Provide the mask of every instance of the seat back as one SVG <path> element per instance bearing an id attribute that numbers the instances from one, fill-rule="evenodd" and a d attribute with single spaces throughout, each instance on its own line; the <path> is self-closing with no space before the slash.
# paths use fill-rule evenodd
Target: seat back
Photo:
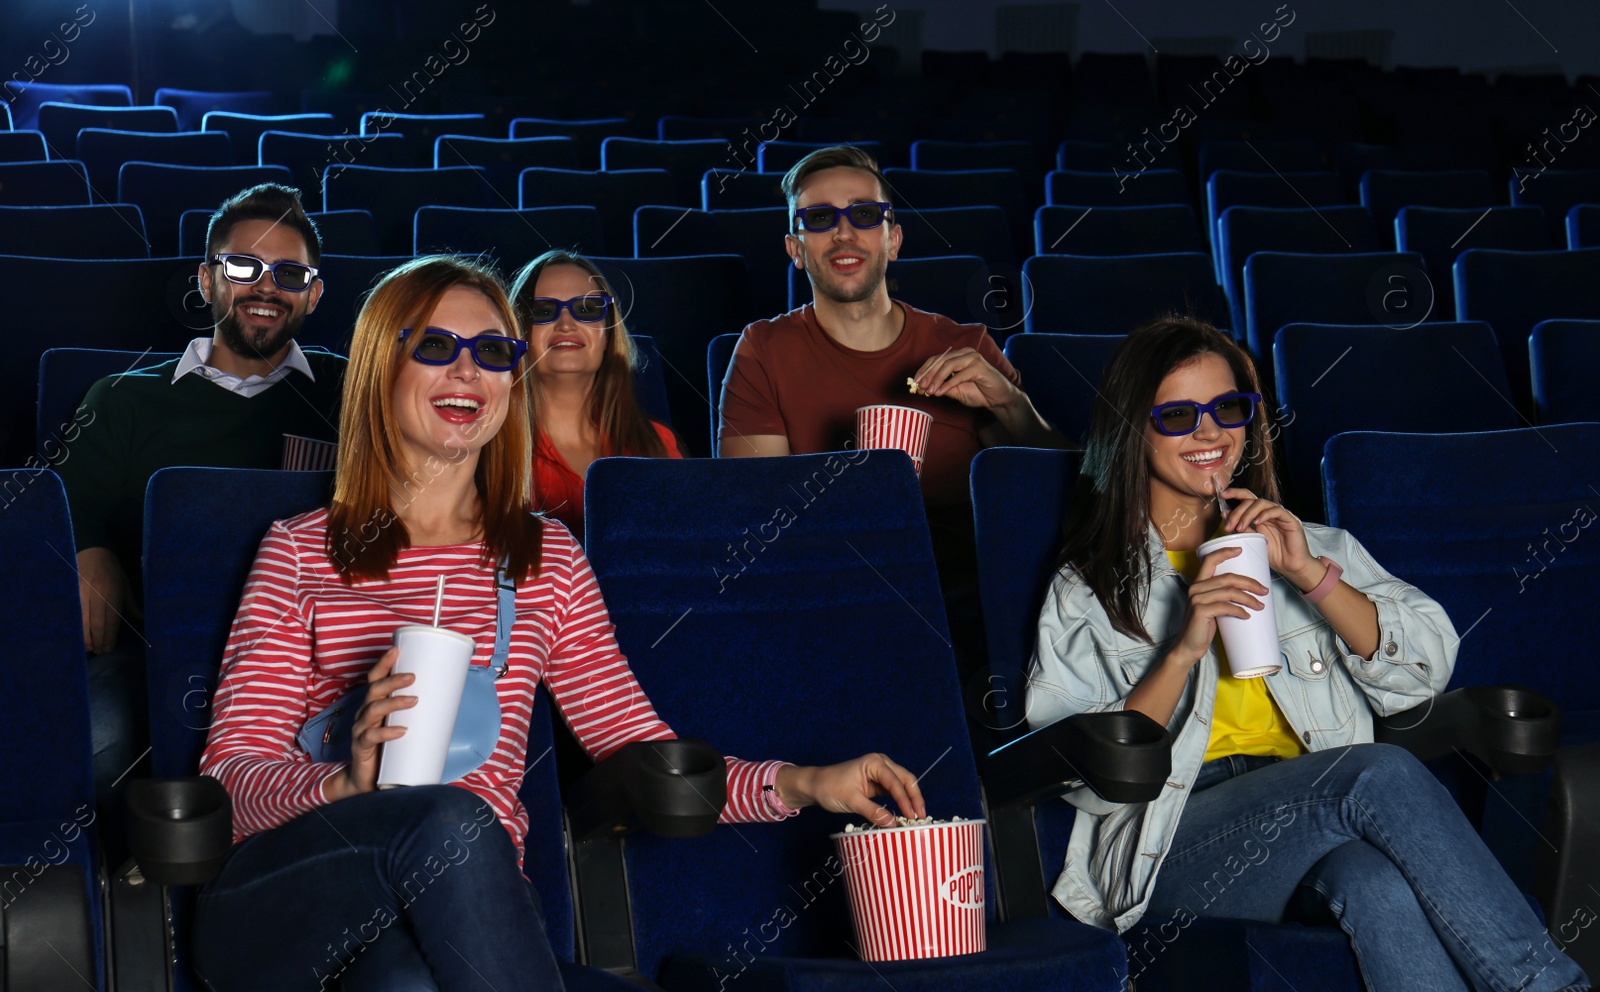
<path id="1" fill-rule="evenodd" d="M 658 713 L 680 733 L 703 738 L 726 754 L 755 759 L 778 757 L 804 764 L 829 764 L 882 749 L 914 773 L 942 816 L 982 816 L 981 801 L 920 493 L 908 458 L 899 452 L 871 451 L 796 456 L 779 459 L 601 459 L 591 468 L 586 489 L 587 549 L 624 652 Z M 798 913 L 764 948 L 769 956 L 854 957 L 843 885 L 817 885 L 811 875 L 834 851 L 829 836 L 851 819 L 812 811 L 783 825 L 720 826 L 703 838 L 667 840 L 635 833 L 624 847 L 639 969 L 653 979 L 669 955 L 682 952 L 725 953 L 731 921 L 771 921 L 775 905 L 791 903 L 804 887 L 815 911 Z M 716 912 L 685 912 L 688 906 L 716 906 Z"/>
<path id="2" fill-rule="evenodd" d="M 1216 250 L 1223 290 L 1229 301 L 1233 327 L 1244 327 L 1243 268 L 1249 256 L 1258 251 L 1317 253 L 1369 252 L 1382 250 L 1379 235 L 1371 215 L 1365 207 L 1352 205 L 1315 208 L 1230 207 L 1218 218 Z"/>
<path id="3" fill-rule="evenodd" d="M 919 209 L 970 206 L 995 206 L 1004 210 L 1012 233 L 1015 257 L 1025 257 L 1029 254 L 1032 240 L 1029 228 L 1031 209 L 1022 178 L 1013 169 L 977 169 L 944 171 L 888 168 L 882 171 L 904 213 Z"/>
<path id="4" fill-rule="evenodd" d="M 263 165 L 275 165 L 288 169 L 294 178 L 294 185 L 307 192 L 309 205 L 316 206 L 317 194 L 323 190 L 326 170 L 336 164 L 354 164 L 392 168 L 403 168 L 410 160 L 409 149 L 402 137 L 392 134 L 357 136 L 349 134 L 335 135 L 296 131 L 274 130 L 262 131 L 256 141 L 256 160 Z"/>
<path id="5" fill-rule="evenodd" d="M 1489 248 L 1526 251 L 1548 250 L 1553 247 L 1542 208 L 1535 206 L 1502 206 L 1464 209 L 1422 206 L 1407 206 L 1400 209 L 1394 221 L 1397 250 L 1420 253 L 1424 257 L 1429 277 L 1435 289 L 1436 307 L 1442 319 L 1453 319 L 1455 312 L 1452 267 L 1460 253 L 1475 248 Z"/>
<path id="6" fill-rule="evenodd" d="M 435 168 L 464 165 L 480 166 L 486 169 L 491 184 L 507 206 L 515 204 L 520 173 L 525 168 L 577 169 L 579 165 L 577 145 L 573 138 L 556 136 L 522 138 L 482 137 L 447 134 L 436 138 L 432 164 Z"/>
<path id="7" fill-rule="evenodd" d="M 1335 173 L 1319 171 L 1286 173 L 1262 173 L 1221 170 L 1208 176 L 1205 185 L 1206 209 L 1206 236 L 1213 244 L 1217 236 L 1217 224 L 1224 210 L 1235 205 L 1271 207 L 1319 207 L 1347 203 Z"/>
<path id="8" fill-rule="evenodd" d="M 1325 444 L 1334 434 L 1349 431 L 1437 433 L 1512 429 L 1521 423 L 1507 400 L 1509 390 L 1494 333 L 1486 323 L 1438 323 L 1402 329 L 1368 325 L 1291 324 L 1277 330 L 1273 350 L 1280 410 L 1274 419 L 1283 436 L 1286 463 L 1279 472 L 1287 484 L 1291 506 L 1306 519 L 1323 520 L 1321 467 Z"/>
<path id="9" fill-rule="evenodd" d="M 1600 247 L 1600 204 L 1581 204 L 1570 207 L 1566 219 L 1567 246 L 1572 249 Z M 1507 245 L 1497 245 L 1492 247 L 1516 247 Z"/>
<path id="10" fill-rule="evenodd" d="M 736 333 L 719 334 L 711 340 L 707 350 L 707 368 L 708 396 L 716 409 L 711 425 L 711 449 L 714 456 L 720 456 L 719 434 L 723 388 L 740 335 Z"/>
<path id="11" fill-rule="evenodd" d="M 1335 149 L 1334 160 L 1348 202 L 1358 201 L 1361 176 L 1371 170 L 1449 170 L 1455 166 L 1455 155 L 1451 145 L 1444 143 L 1371 144 L 1345 141 Z"/>
<path id="12" fill-rule="evenodd" d="M 412 168 L 429 168 L 433 166 L 435 145 L 439 137 L 446 135 L 501 137 L 505 134 L 504 125 L 498 124 L 480 113 L 454 114 L 400 114 L 380 109 L 361 114 L 359 134 L 364 137 L 383 135 L 401 138 L 405 159 L 401 166 Z"/>
<path id="13" fill-rule="evenodd" d="M 149 258 L 149 253 L 143 218 L 137 206 L 129 203 L 61 206 L 0 206 L 0 254 L 66 258 Z"/>
<path id="14" fill-rule="evenodd" d="M 1187 180 L 1181 172 L 1171 169 L 1151 169 L 1131 174 L 1097 170 L 1085 171 L 1056 170 L 1046 176 L 1046 204 L 1091 207 L 1141 206 L 1193 203 Z"/>
<path id="15" fill-rule="evenodd" d="M 116 260 L 75 260 L 0 255 L 0 298 L 8 301 L 0 317 L 0 331 L 10 343 L 8 360 L 0 369 L 0 464 L 21 464 L 35 452 L 36 398 L 40 358 L 47 348 L 55 346 L 174 351 L 183 349 L 193 337 L 212 332 L 210 311 L 197 297 L 197 259 L 160 258 Z"/>
<path id="16" fill-rule="evenodd" d="M 1360 202 L 1369 209 L 1382 234 L 1385 247 L 1393 246 L 1395 238 L 1393 224 L 1395 216 L 1401 208 L 1413 205 L 1446 208 L 1473 208 L 1484 209 L 1498 205 L 1499 201 L 1487 172 L 1479 170 L 1418 171 L 1372 170 L 1363 175 L 1360 182 Z"/>
<path id="17" fill-rule="evenodd" d="M 978 581 L 990 663 L 982 684 L 978 720 L 1004 740 L 1026 733 L 1027 675 L 1038 637 L 1040 610 L 1055 573 L 1063 539 L 1062 522 L 1067 502 L 1081 469 L 1082 451 L 1000 447 L 983 449 L 973 460 L 971 481 L 978 564 Z M 1035 335 L 1017 335 L 1011 341 L 1030 339 Z"/>
<path id="18" fill-rule="evenodd" d="M 778 140 L 763 142 L 758 151 L 756 169 L 763 172 L 773 172 L 780 175 L 786 172 L 810 152 L 830 146 L 825 143 Z M 870 156 L 882 166 L 884 150 L 882 143 L 875 141 L 856 142 L 856 147 Z"/>
<path id="19" fill-rule="evenodd" d="M 744 259 L 730 254 L 660 258 L 593 258 L 610 284 L 630 330 L 653 338 L 667 372 L 666 387 L 672 413 L 671 422 L 693 455 L 703 457 L 711 453 L 702 441 L 709 435 L 712 402 L 700 392 L 698 373 L 711 337 L 744 327 L 752 319 L 748 294 L 744 285 Z"/>
<path id="20" fill-rule="evenodd" d="M 1321 143 L 1314 139 L 1254 139 L 1249 141 L 1233 140 L 1210 140 L 1201 142 L 1198 155 L 1199 177 L 1203 183 L 1215 172 L 1222 170 L 1251 173 L 1296 172 L 1317 172 L 1326 169 Z"/>
<path id="21" fill-rule="evenodd" d="M 405 255 L 411 253 L 414 237 L 414 215 L 419 208 L 430 205 L 476 207 L 492 207 L 494 197 L 485 172 L 481 167 L 463 166 L 439 168 L 386 168 L 373 166 L 333 164 L 324 170 L 323 210 L 364 209 L 372 213 L 377 223 L 380 250 L 389 255 Z"/>
<path id="22" fill-rule="evenodd" d="M 95 128 L 157 133 L 173 133 L 179 130 L 175 112 L 169 107 L 102 106 L 86 104 L 49 102 L 40 106 L 36 128 L 41 132 L 50 148 L 52 157 L 68 158 L 75 147 L 77 134 L 84 128 Z"/>
<path id="23" fill-rule="evenodd" d="M 574 168 L 582 170 L 597 170 L 601 168 L 600 146 L 607 137 L 630 135 L 634 126 L 625 118 L 606 118 L 586 120 L 561 120 L 520 117 L 511 120 L 509 136 L 513 139 L 552 136 L 570 137 L 574 142 L 578 156 L 578 163 Z"/>
<path id="24" fill-rule="evenodd" d="M 104 989 L 104 945 L 97 865 L 96 815 L 86 661 L 73 533 L 64 487 L 55 473 L 47 470 L 6 470 L 0 486 L 0 554 L 13 581 L 8 583 L 9 599 L 18 612 L 6 638 L 0 672 L 0 731 L 6 758 L 0 778 L 0 864 L 14 866 L 3 879 L 10 936 L 21 937 L 27 918 L 29 888 L 48 863 L 82 869 L 89 941 L 98 974 L 77 977 Z M 10 948 L 13 955 L 41 950 L 39 943 L 54 938 L 73 959 L 80 959 L 81 932 L 30 933 L 27 946 Z"/>
<path id="25" fill-rule="evenodd" d="M 60 205 L 86 205 L 92 202 L 86 173 L 83 163 L 71 159 L 58 161 L 29 161 L 0 163 L 0 205 L 31 206 Z"/>
<path id="26" fill-rule="evenodd" d="M 1600 282 L 1600 248 L 1548 252 L 1475 249 L 1460 254 L 1454 266 L 1456 307 L 1459 319 L 1487 321 L 1496 331 L 1512 392 L 1512 399 L 1525 413 L 1533 411 L 1527 340 L 1536 324 L 1547 319 L 1600 319 L 1600 296 L 1592 291 Z"/>
<path id="27" fill-rule="evenodd" d="M 786 200 L 780 187 L 784 171 L 762 172 L 741 169 L 710 169 L 703 174 L 697 203 L 706 210 L 747 209 L 786 207 Z"/>
<path id="28" fill-rule="evenodd" d="M 45 161 L 49 158 L 42 134 L 36 131 L 12 131 L 0 128 L 0 163 L 15 162 L 40 162 Z"/>
<path id="29" fill-rule="evenodd" d="M 1539 424 L 1551 424 L 1594 420 L 1600 395 L 1600 384 L 1593 372 L 1600 367 L 1600 320 L 1546 320 L 1534 325 L 1529 344 L 1533 395 Z"/>
<path id="30" fill-rule="evenodd" d="M 780 207 L 745 210 L 700 210 L 646 205 L 634 211 L 634 255 L 639 258 L 699 254 L 737 254 L 744 259 L 753 314 L 768 316 L 788 310 L 785 268 L 791 263 L 782 250 L 787 211 Z"/>
<path id="31" fill-rule="evenodd" d="M 672 176 L 674 196 L 671 202 L 685 207 L 696 203 L 699 197 L 702 177 L 707 170 L 730 162 L 731 154 L 728 141 L 715 139 L 666 141 L 621 137 L 609 137 L 601 145 L 601 168 L 606 171 L 654 169 L 663 169 Z"/>
<path id="32" fill-rule="evenodd" d="M 1493 432 L 1429 435 L 1356 432 L 1336 435 L 1327 446 L 1324 471 L 1330 522 L 1353 533 L 1384 568 L 1435 598 L 1448 612 L 1460 641 L 1451 687 L 1504 683 L 1524 684 L 1552 699 L 1563 711 L 1563 726 L 1574 730 L 1574 715 L 1600 708 L 1600 680 L 1593 666 L 1572 662 L 1589 655 L 1594 604 L 1600 593 L 1600 546 L 1587 531 L 1600 509 L 1594 490 L 1600 450 L 1600 424 L 1581 423 Z"/>
<path id="33" fill-rule="evenodd" d="M 1012 335 L 1005 343 L 1004 354 L 1021 374 L 1024 387 L 1040 415 L 1064 437 L 1081 444 L 1087 435 L 1100 382 L 1112 354 L 1125 339 L 1123 334 L 1087 335 L 1036 332 Z"/>
<path id="34" fill-rule="evenodd" d="M 1090 207 L 1047 205 L 1037 209 L 1033 220 L 1035 254 L 1104 255 L 1129 255 L 1180 252 L 1203 252 L 1207 250 L 1193 208 L 1186 203 L 1157 205 Z"/>
<path id="35" fill-rule="evenodd" d="M 268 182 L 295 185 L 287 169 L 275 166 L 206 167 L 137 162 L 128 162 L 119 171 L 117 194 L 119 201 L 137 204 L 144 216 L 152 257 L 177 255 L 181 214 L 188 209 L 214 210 L 226 199 L 251 186 Z"/>
<path id="36" fill-rule="evenodd" d="M 520 209 L 588 204 L 596 207 L 601 212 L 604 242 L 610 252 L 619 254 L 628 250 L 633 243 L 633 220 L 635 211 L 642 205 L 672 203 L 675 197 L 671 175 L 664 170 L 592 171 L 529 168 L 520 175 L 518 204 Z"/>
<path id="37" fill-rule="evenodd" d="M 124 162 L 139 161 L 184 165 L 216 167 L 234 165 L 229 136 L 221 132 L 189 132 L 153 133 L 84 128 L 78 132 L 76 157 L 84 163 L 97 200 L 110 198 L 116 188 L 118 174 Z"/>
<path id="38" fill-rule="evenodd" d="M 310 211 L 307 216 L 316 224 L 321 241 L 321 250 L 354 255 L 374 254 L 378 251 L 375 223 L 371 214 L 364 210 L 344 210 L 340 211 Z M 185 256 L 200 256 L 204 254 L 208 229 L 213 210 L 198 209 L 184 211 L 180 218 L 179 254 Z"/>
<path id="39" fill-rule="evenodd" d="M 1023 266 L 1023 300 L 1027 331 L 1096 335 L 1121 334 L 1169 312 L 1193 315 L 1224 328 L 1229 322 L 1226 309 L 1215 281 L 1212 260 L 1202 253 L 1171 253 L 1155 255 L 1093 257 L 1046 255 L 1031 257 Z"/>
<path id="40" fill-rule="evenodd" d="M 4 82 L 9 112 L 15 129 L 38 129 L 39 109 L 47 102 L 113 107 L 132 107 L 132 90 L 125 84 L 58 84 L 9 79 Z"/>
<path id="41" fill-rule="evenodd" d="M 524 210 L 463 207 L 425 206 L 417 209 L 414 217 L 413 248 L 416 255 L 439 252 L 492 255 L 500 260 L 504 271 L 510 273 L 529 260 L 553 248 L 565 248 L 585 254 L 603 254 L 605 246 L 599 209 L 591 206 L 533 208 Z"/>
<path id="42" fill-rule="evenodd" d="M 1277 329 L 1290 323 L 1360 324 L 1383 323 L 1389 326 L 1413 326 L 1428 319 L 1437 319 L 1420 254 L 1379 252 L 1326 254 L 1258 252 L 1245 259 L 1243 290 L 1249 346 L 1265 379 L 1270 373 L 1270 346 Z"/>
<path id="43" fill-rule="evenodd" d="M 740 117 L 700 117 L 668 115 L 657 118 L 655 138 L 662 141 L 675 141 L 716 139 L 725 143 L 747 131 L 753 133 L 766 121 L 758 118 Z"/>
<path id="44" fill-rule="evenodd" d="M 960 323 L 989 323 L 995 314 L 984 308 L 989 301 L 986 296 L 991 288 L 989 268 L 981 257 L 957 255 L 953 256 L 895 260 L 888 263 L 885 281 L 891 298 L 928 312 L 944 315 Z M 787 270 L 789 285 L 789 310 L 813 301 L 813 294 L 807 273 L 791 265 Z"/>
<path id="45" fill-rule="evenodd" d="M 923 139 L 911 143 L 911 168 L 921 170 L 962 171 L 985 169 L 1012 169 L 1019 176 L 1031 205 L 1039 203 L 1042 192 L 1040 185 L 1041 173 L 1039 153 L 1032 142 L 1017 140 L 982 141 L 958 141 Z"/>
<path id="46" fill-rule="evenodd" d="M 1110 142 L 1067 139 L 1058 145 L 1055 157 L 1055 169 L 1064 171 L 1110 172 L 1124 160 L 1124 155 Z"/>
<path id="47" fill-rule="evenodd" d="M 1561 244 L 1567 212 L 1575 205 L 1600 203 L 1600 169 L 1564 170 L 1542 169 L 1536 172 L 1527 171 L 1510 178 L 1510 202 L 1514 205 L 1536 205 L 1544 208 L 1553 244 Z"/>
<path id="48" fill-rule="evenodd" d="M 156 90 L 153 101 L 156 105 L 172 107 L 177 113 L 179 130 L 217 130 L 203 127 L 206 117 L 213 113 L 263 116 L 272 114 L 277 107 L 275 95 L 269 90 L 221 92 L 190 90 L 163 87 Z"/>
<path id="49" fill-rule="evenodd" d="M 259 138 L 265 131 L 326 135 L 333 134 L 337 129 L 332 116 L 324 114 L 260 115 L 212 110 L 204 115 L 200 128 L 204 131 L 220 131 L 228 134 L 240 164 L 248 164 L 252 161 L 259 162 Z"/>
<path id="50" fill-rule="evenodd" d="M 340 354 L 348 354 L 356 318 L 368 292 L 392 269 L 412 259 L 410 252 L 402 255 L 364 255 L 323 254 L 318 275 L 324 282 L 324 293 L 317 311 L 309 316 L 297 340 L 304 346 L 314 345 L 323 347 Z"/>
<path id="51" fill-rule="evenodd" d="M 90 387 L 101 378 L 150 367 L 181 357 L 182 352 L 131 351 L 87 348 L 50 348 L 39 358 L 38 371 L 36 433 L 37 439 L 37 456 L 44 462 L 55 463 L 76 435 L 76 413 Z"/>
<path id="52" fill-rule="evenodd" d="M 1015 239 L 1006 212 L 998 206 L 965 206 L 896 211 L 895 220 L 902 228 L 902 242 L 897 257 L 901 259 L 939 257 L 953 255 L 976 255 L 992 266 L 1014 267 L 1016 263 Z"/>

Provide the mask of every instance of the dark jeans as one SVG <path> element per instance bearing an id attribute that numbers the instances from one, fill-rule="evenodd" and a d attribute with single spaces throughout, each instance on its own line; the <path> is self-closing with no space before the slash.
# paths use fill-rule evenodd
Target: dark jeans
<path id="1" fill-rule="evenodd" d="M 1215 759 L 1203 765 L 1158 875 L 1150 909 L 1161 915 L 1226 917 L 1281 922 L 1302 885 L 1319 893 L 1350 939 L 1362 975 L 1370 992 L 1432 992 L 1438 990 L 1549 992 L 1588 985 L 1581 969 L 1555 947 L 1529 906 L 1443 787 L 1408 751 L 1388 745 L 1368 744 L 1316 752 L 1287 760 L 1242 756 Z"/>
<path id="2" fill-rule="evenodd" d="M 503 992 L 560 992 L 562 985 L 534 890 L 518 870 L 514 845 L 483 799 L 460 787 L 445 785 L 379 791 L 328 804 L 236 845 L 220 875 L 200 890 L 194 932 L 194 967 L 215 992 L 342 989 L 346 992 L 460 992 L 490 988 Z"/>

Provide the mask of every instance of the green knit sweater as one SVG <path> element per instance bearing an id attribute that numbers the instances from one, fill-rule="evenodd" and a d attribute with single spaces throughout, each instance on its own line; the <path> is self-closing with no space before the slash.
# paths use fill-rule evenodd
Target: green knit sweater
<path id="1" fill-rule="evenodd" d="M 345 358 L 319 349 L 303 351 L 315 376 L 314 382 L 295 371 L 254 397 L 245 398 L 192 373 L 172 382 L 178 360 L 102 379 L 91 387 L 76 419 L 82 430 L 53 466 L 63 480 L 68 495 L 77 549 L 105 547 L 114 552 L 126 570 L 136 595 L 141 588 L 142 528 L 147 482 L 158 469 L 175 466 L 280 468 L 286 434 L 336 441 Z"/>

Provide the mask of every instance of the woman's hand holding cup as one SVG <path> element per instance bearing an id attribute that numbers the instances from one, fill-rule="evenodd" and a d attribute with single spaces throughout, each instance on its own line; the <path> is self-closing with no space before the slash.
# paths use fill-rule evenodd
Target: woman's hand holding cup
<path id="1" fill-rule="evenodd" d="M 1260 534 L 1266 539 L 1269 567 L 1304 591 L 1314 588 L 1321 580 L 1326 567 L 1310 554 L 1302 521 L 1283 506 L 1268 500 L 1258 498 L 1247 489 L 1231 488 L 1223 491 L 1223 497 L 1237 501 L 1224 520 L 1224 530 L 1228 533 L 1252 532 Z"/>
<path id="2" fill-rule="evenodd" d="M 1218 635 L 1217 619 L 1226 616 L 1248 619 L 1251 611 L 1264 609 L 1263 601 L 1257 597 L 1268 595 L 1268 588 L 1246 575 L 1236 573 L 1214 574 L 1220 564 L 1241 554 L 1243 549 L 1236 547 L 1217 549 L 1203 559 L 1195 581 L 1188 586 L 1189 608 L 1183 631 L 1172 652 L 1181 663 L 1190 668 L 1204 657 Z"/>
<path id="3" fill-rule="evenodd" d="M 417 696 L 395 694 L 415 682 L 415 675 L 408 673 L 391 673 L 399 657 L 399 647 L 390 647 L 370 669 L 367 676 L 369 684 L 366 699 L 356 718 L 351 734 L 351 757 L 346 766 L 325 780 L 322 788 L 329 802 L 375 790 L 381 744 L 404 736 L 407 728 L 384 726 L 385 719 L 390 713 L 417 705 Z"/>

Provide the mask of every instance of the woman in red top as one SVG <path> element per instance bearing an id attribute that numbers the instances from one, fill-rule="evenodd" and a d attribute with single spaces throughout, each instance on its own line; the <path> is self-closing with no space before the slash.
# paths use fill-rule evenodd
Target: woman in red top
<path id="1" fill-rule="evenodd" d="M 520 269 L 510 293 L 519 320 L 528 330 L 531 345 L 534 419 L 538 426 L 533 451 L 534 509 L 565 524 L 582 541 L 584 477 L 591 462 L 607 455 L 682 458 L 673 430 L 648 418 L 635 397 L 633 375 L 638 357 L 608 281 L 591 261 L 574 253 L 555 248 Z"/>
<path id="2" fill-rule="evenodd" d="M 629 741 L 672 738 L 627 667 L 587 560 L 566 528 L 527 512 L 531 419 L 527 377 L 517 375 L 526 346 L 501 285 L 491 273 L 464 259 L 419 258 L 394 270 L 374 289 L 358 317 L 346 381 L 335 491 L 330 506 L 275 523 L 261 545 L 228 641 L 201 770 L 220 779 L 234 803 L 234 847 L 219 876 L 201 889 L 195 919 L 195 966 L 214 990 L 325 988 L 334 976 L 345 990 L 560 989 L 561 982 L 533 890 L 519 870 L 530 814 L 519 801 L 535 692 L 542 682 L 579 741 L 598 761 Z M 411 674 L 394 672 L 393 634 L 401 625 L 431 624 L 438 579 L 446 579 L 439 624 L 474 640 L 473 665 L 491 664 L 497 641 L 495 575 L 500 562 L 514 584 L 515 619 L 505 641 L 505 672 L 492 683 L 500 708 L 499 736 L 485 761 L 447 785 L 377 789 L 380 746 L 407 733 L 384 717 L 415 705 Z M 809 803 L 893 823 L 870 796 L 887 792 L 907 815 L 925 815 L 914 776 L 882 755 L 818 769 L 729 758 L 726 821 L 779 821 Z M 367 691 L 352 728 L 349 760 L 319 762 L 297 743 L 303 725 L 362 683 Z"/>

